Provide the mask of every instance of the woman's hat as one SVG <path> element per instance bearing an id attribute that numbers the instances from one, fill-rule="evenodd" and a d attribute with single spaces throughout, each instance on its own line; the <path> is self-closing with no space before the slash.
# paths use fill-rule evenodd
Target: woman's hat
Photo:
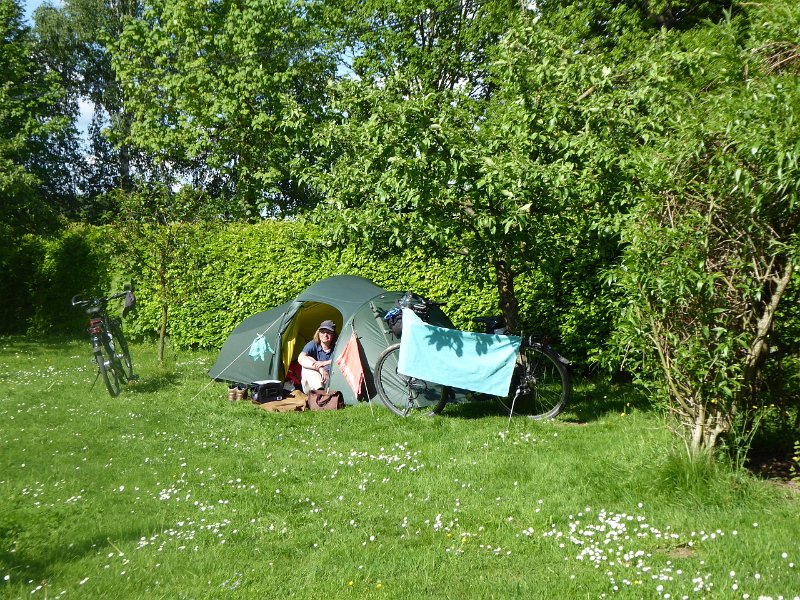
<path id="1" fill-rule="evenodd" d="M 331 320 L 324 320 L 320 325 L 318 329 L 320 330 L 325 329 L 335 333 L 336 331 L 336 324 Z"/>

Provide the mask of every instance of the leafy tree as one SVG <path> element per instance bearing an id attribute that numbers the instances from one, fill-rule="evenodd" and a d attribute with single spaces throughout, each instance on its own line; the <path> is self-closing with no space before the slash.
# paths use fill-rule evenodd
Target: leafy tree
<path id="1" fill-rule="evenodd" d="M 333 73 L 333 64 L 322 51 L 314 23 L 315 3 L 289 1 L 264 3 L 257 0 L 215 2 L 162 0 L 153 3 L 140 19 L 128 21 L 117 46 L 114 63 L 130 102 L 132 120 L 129 141 L 142 149 L 157 154 L 161 161 L 198 164 L 195 185 L 236 199 L 238 206 L 228 207 L 231 215 L 257 218 L 261 212 L 292 212 L 296 206 L 315 201 L 308 188 L 303 187 L 288 167 L 295 155 L 307 155 L 308 137 L 314 124 L 323 118 L 323 85 Z"/>
<path id="2" fill-rule="evenodd" d="M 134 18 L 141 13 L 143 3 L 139 0 L 66 0 L 60 8 L 46 3 L 35 12 L 36 33 L 44 50 L 43 58 L 48 66 L 59 75 L 64 86 L 69 92 L 76 114 L 79 103 L 90 104 L 94 111 L 92 123 L 87 132 L 89 144 L 87 157 L 74 163 L 73 175 L 79 181 L 83 198 L 81 210 L 83 218 L 98 221 L 103 211 L 94 202 L 116 186 L 130 190 L 135 174 L 146 178 L 151 167 L 147 156 L 133 152 L 128 141 L 129 121 L 125 98 L 112 65 L 111 43 L 118 38 L 126 19 Z"/>
<path id="3" fill-rule="evenodd" d="M 788 60 L 786 41 L 764 39 L 764 31 L 783 29 L 786 13 L 798 18 L 797 8 L 780 1 L 758 5 L 717 26 L 710 25 L 690 34 L 662 35 L 649 58 L 651 78 L 638 91 L 649 98 L 649 110 L 634 160 L 638 190 L 637 206 L 623 224 L 623 239 L 628 244 L 617 280 L 628 297 L 616 344 L 629 350 L 627 363 L 652 383 L 686 437 L 689 452 L 696 456 L 715 446 L 725 436 L 752 426 L 752 418 L 762 401 L 760 376 L 769 357 L 778 311 L 791 282 L 799 251 L 798 168 L 800 141 L 796 125 L 800 108 L 800 85 L 793 73 L 799 54 Z"/>
<path id="4" fill-rule="evenodd" d="M 63 153 L 52 148 L 65 149 L 65 145 L 58 143 L 69 133 L 70 119 L 64 105 L 64 92 L 57 78 L 40 65 L 41 56 L 28 27 L 23 25 L 21 5 L 14 0 L 1 0 L 0 8 L 0 221 L 14 232 L 29 231 L 53 226 L 62 203 L 70 194 L 68 183 L 57 177 L 65 161 L 70 159 L 68 148 Z M 65 193 L 54 184 L 59 181 L 67 188 Z"/>
<path id="5" fill-rule="evenodd" d="M 507 29 L 508 19 L 520 11 L 518 3 L 506 0 L 491 3 L 468 0 L 427 0 L 423 3 L 376 0 L 357 2 L 350 0 L 335 0 L 325 4 L 327 31 L 330 42 L 347 69 L 358 79 L 377 84 L 386 79 L 403 75 L 403 81 L 397 80 L 394 85 L 403 87 L 405 93 L 416 95 L 434 91 L 453 91 L 457 89 L 475 98 L 490 92 L 485 79 L 489 62 L 487 56 Z"/>
<path id="6" fill-rule="evenodd" d="M 321 168 L 309 175 L 327 198 L 320 213 L 325 221 L 338 214 L 339 226 L 330 229 L 334 236 L 365 240 L 378 250 L 420 244 L 433 251 L 462 254 L 475 270 L 491 265 L 503 312 L 512 330 L 520 327 L 515 279 L 532 268 L 555 271 L 573 251 L 578 238 L 570 234 L 586 214 L 581 203 L 599 201 L 602 184 L 609 183 L 613 155 L 595 142 L 609 132 L 601 117 L 614 117 L 607 97 L 611 71 L 597 58 L 577 52 L 567 39 L 539 26 L 535 15 L 510 5 L 502 16 L 471 6 L 472 18 L 462 23 L 457 35 L 445 29 L 444 39 L 423 44 L 421 31 L 436 30 L 438 13 L 432 9 L 409 8 L 417 18 L 366 35 L 364 56 L 353 61 L 363 78 L 358 81 L 343 81 L 332 91 L 332 112 L 342 117 L 317 131 L 316 143 L 335 157 L 331 169 Z M 452 55 L 454 40 L 479 40 L 478 44 L 459 48 L 464 57 L 483 57 L 481 63 L 442 60 L 451 70 L 445 77 L 437 67 L 439 54 Z"/>
<path id="7" fill-rule="evenodd" d="M 117 241 L 117 254 L 127 272 L 137 284 L 157 291 L 159 296 L 160 322 L 158 333 L 159 340 L 157 354 L 159 364 L 163 363 L 167 336 L 169 329 L 169 309 L 173 302 L 186 300 L 176 297 L 174 283 L 177 267 L 184 259 L 191 246 L 187 237 L 193 231 L 183 226 L 187 223 L 202 222 L 208 229 L 217 221 L 212 218 L 219 208 L 203 194 L 187 186 L 175 193 L 165 185 L 155 186 L 141 186 L 132 192 L 118 191 L 116 201 L 120 212 L 115 233 Z"/>

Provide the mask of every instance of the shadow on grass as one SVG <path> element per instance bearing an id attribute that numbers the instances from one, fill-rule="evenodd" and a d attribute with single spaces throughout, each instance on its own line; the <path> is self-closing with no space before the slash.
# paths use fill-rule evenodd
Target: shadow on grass
<path id="1" fill-rule="evenodd" d="M 482 399 L 457 403 L 451 403 L 446 406 L 441 416 L 451 418 L 468 419 L 478 419 L 490 417 L 507 416 L 508 413 L 502 409 L 496 401 L 492 399 Z"/>
<path id="2" fill-rule="evenodd" d="M 0 525 L 0 538 L 4 543 L 0 544 L 0 562 L 11 575 L 19 583 L 20 576 L 29 583 L 40 582 L 44 583 L 57 576 L 64 565 L 80 562 L 88 557 L 104 554 L 113 549 L 116 554 L 120 552 L 118 545 L 129 546 L 158 530 L 158 523 L 148 523 L 132 529 L 124 521 L 114 522 L 98 521 L 97 526 L 103 533 L 83 536 L 79 534 L 70 533 L 70 544 L 49 543 L 51 539 L 58 536 L 58 531 L 64 533 L 63 521 L 64 515 L 53 512 L 43 516 L 41 512 L 37 512 L 38 522 L 34 523 L 24 512 L 15 519 L 13 514 L 6 514 Z M 17 547 L 12 540 L 21 540 L 25 541 Z M 43 597 L 47 597 L 46 589 Z"/>
<path id="3" fill-rule="evenodd" d="M 576 378 L 573 382 L 570 400 L 559 419 L 569 422 L 580 423 L 595 421 L 607 415 L 628 413 L 634 410 L 648 413 L 654 409 L 648 397 L 642 390 L 630 383 L 616 383 L 600 378 Z"/>
<path id="4" fill-rule="evenodd" d="M 128 383 L 126 389 L 129 393 L 138 394 L 152 394 L 180 387 L 183 382 L 182 376 L 175 372 L 165 372 L 158 373 L 149 373 L 145 376 L 141 376 L 134 381 Z"/>
<path id="5" fill-rule="evenodd" d="M 630 383 L 617 384 L 597 378 L 573 381 L 570 398 L 564 410 L 556 419 L 565 423 L 579 424 L 591 422 L 610 414 L 619 414 L 633 411 L 649 411 L 653 408 L 645 394 Z M 446 417 L 465 419 L 477 419 L 489 417 L 504 416 L 508 414 L 493 398 L 488 398 L 448 404 L 442 414 Z"/>
<path id="6" fill-rule="evenodd" d="M 87 555 L 95 553 L 98 547 L 106 546 L 106 539 L 87 539 L 81 542 L 72 542 L 67 549 L 62 546 L 53 546 L 43 551 L 39 552 L 30 549 L 21 551 L 17 550 L 11 551 L 0 550 L 0 563 L 4 564 L 12 577 L 21 574 L 28 582 L 44 582 L 52 578 L 59 569 L 59 565 L 79 560 Z M 21 533 L 17 530 L 2 528 L 0 533 L 3 537 Z"/>
<path id="7" fill-rule="evenodd" d="M 800 430 L 796 425 L 798 417 L 794 416 L 791 409 L 784 412 L 774 411 L 765 418 L 753 435 L 752 441 L 747 453 L 746 468 L 760 478 L 788 482 L 796 479 L 794 489 L 800 491 L 800 457 L 795 449 L 795 445 L 800 439 Z"/>
<path id="8" fill-rule="evenodd" d="M 39 336 L 17 335 L 0 335 L 0 352 L 5 353 L 35 353 L 46 351 L 64 350 L 66 347 L 84 344 L 86 345 L 87 355 L 91 355 L 91 345 L 87 334 L 82 335 L 57 335 Z"/>

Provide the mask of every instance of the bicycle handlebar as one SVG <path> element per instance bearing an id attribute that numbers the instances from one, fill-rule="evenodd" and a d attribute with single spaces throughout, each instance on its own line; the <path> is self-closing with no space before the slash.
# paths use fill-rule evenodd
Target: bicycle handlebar
<path id="1" fill-rule="evenodd" d="M 397 305 L 401 307 L 410 307 L 415 303 L 417 307 L 421 302 L 426 308 L 446 306 L 446 302 L 441 302 L 433 301 L 409 291 L 408 291 L 397 301 Z"/>
<path id="2" fill-rule="evenodd" d="M 71 300 L 71 306 L 86 306 L 94 301 L 91 299 L 84 299 L 81 294 L 76 294 L 78 295 L 73 296 Z"/>
<path id="3" fill-rule="evenodd" d="M 72 306 L 81 306 L 107 304 L 109 301 L 125 297 L 128 292 L 133 292 L 130 290 L 125 290 L 125 291 L 114 293 L 107 297 L 95 298 L 83 298 L 81 293 L 72 297 L 71 302 Z"/>

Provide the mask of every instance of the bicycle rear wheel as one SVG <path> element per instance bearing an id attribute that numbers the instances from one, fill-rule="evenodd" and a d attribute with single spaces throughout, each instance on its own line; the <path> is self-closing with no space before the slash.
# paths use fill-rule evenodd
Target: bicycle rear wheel
<path id="1" fill-rule="evenodd" d="M 409 377 L 398 373 L 397 369 L 399 354 L 400 344 L 394 344 L 383 351 L 376 363 L 375 372 L 375 382 L 379 398 L 386 407 L 396 415 L 405 417 L 413 413 L 440 414 L 452 395 L 452 391 L 446 386 Z"/>
<path id="2" fill-rule="evenodd" d="M 112 397 L 116 397 L 120 391 L 120 385 L 117 372 L 115 365 L 116 360 L 113 353 L 109 355 L 108 348 L 102 347 L 94 352 L 94 357 L 95 361 L 98 366 L 99 373 L 107 390 Z"/>
<path id="3" fill-rule="evenodd" d="M 566 361 L 557 352 L 546 346 L 535 344 L 525 347 L 518 356 L 511 385 L 512 394 L 505 398 L 498 398 L 498 402 L 511 416 L 524 416 L 535 419 L 548 419 L 557 416 L 564 408 L 569 398 L 571 386 L 571 378 Z"/>

